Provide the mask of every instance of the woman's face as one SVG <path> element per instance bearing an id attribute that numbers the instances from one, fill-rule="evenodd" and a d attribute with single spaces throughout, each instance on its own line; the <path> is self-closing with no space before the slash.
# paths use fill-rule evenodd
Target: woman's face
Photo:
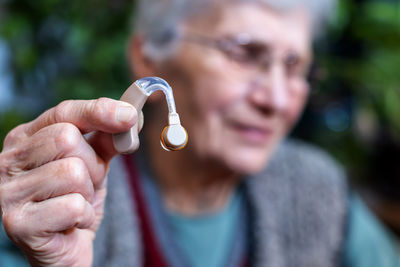
<path id="1" fill-rule="evenodd" d="M 211 160 L 233 171 L 245 174 L 257 172 L 264 167 L 277 145 L 288 132 L 299 117 L 308 94 L 308 86 L 305 77 L 311 57 L 310 30 L 307 14 L 300 9 L 287 12 L 281 12 L 254 4 L 236 4 L 225 7 L 215 14 L 188 22 L 183 27 L 183 36 L 176 54 L 160 67 L 160 74 L 171 84 L 182 123 L 189 132 L 189 144 L 186 149 L 196 157 L 202 160 Z"/>

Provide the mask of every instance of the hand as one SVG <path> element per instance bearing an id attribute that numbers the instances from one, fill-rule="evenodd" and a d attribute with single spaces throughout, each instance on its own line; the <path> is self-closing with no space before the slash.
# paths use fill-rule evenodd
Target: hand
<path id="1" fill-rule="evenodd" d="M 117 154 L 113 146 L 111 134 L 126 131 L 137 122 L 137 110 L 128 103 L 105 98 L 95 100 L 83 101 L 84 100 L 66 101 L 47 111 L 33 121 L 19 126 L 10 132 L 4 142 L 4 148 L 0 156 L 0 205 L 4 227 L 8 236 L 23 250 L 32 266 L 91 266 L 95 234 L 103 216 L 103 209 L 106 192 L 105 180 L 108 170 L 110 160 Z M 82 135 L 93 132 L 87 139 Z"/>

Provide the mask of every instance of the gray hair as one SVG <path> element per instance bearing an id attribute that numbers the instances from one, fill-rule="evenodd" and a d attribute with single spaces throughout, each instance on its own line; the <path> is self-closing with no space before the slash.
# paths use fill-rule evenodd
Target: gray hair
<path id="1" fill-rule="evenodd" d="M 136 13 L 134 17 L 134 32 L 141 35 L 144 39 L 144 52 L 150 57 L 155 60 L 162 60 L 173 51 L 175 41 L 179 35 L 178 25 L 185 20 L 206 10 L 212 4 L 224 2 L 251 2 L 264 4 L 279 10 L 286 10 L 302 6 L 308 10 L 311 16 L 314 36 L 315 37 L 320 35 L 326 23 L 332 16 L 336 6 L 336 0 L 137 0 L 138 4 L 136 8 Z"/>

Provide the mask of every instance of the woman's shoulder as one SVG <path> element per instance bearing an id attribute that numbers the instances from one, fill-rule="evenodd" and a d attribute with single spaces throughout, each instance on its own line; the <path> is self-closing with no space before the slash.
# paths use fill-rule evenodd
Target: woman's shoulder
<path id="1" fill-rule="evenodd" d="M 311 165 L 315 168 L 328 168 L 343 169 L 343 167 L 326 151 L 319 147 L 315 145 L 301 140 L 295 139 L 285 139 L 278 148 L 276 152 L 276 156 L 280 158 L 298 162 L 300 164 L 304 164 Z"/>
<path id="2" fill-rule="evenodd" d="M 300 140 L 292 139 L 287 139 L 281 143 L 263 172 L 274 172 L 284 173 L 291 176 L 292 175 L 299 177 L 303 183 L 307 181 L 312 182 L 322 181 L 325 182 L 338 183 L 342 184 L 346 182 L 346 173 L 343 167 L 326 151 L 316 146 Z"/>
<path id="3" fill-rule="evenodd" d="M 266 168 L 258 174 L 247 180 L 250 190 L 255 195 L 268 195 L 273 196 L 274 201 L 290 202 L 290 209 L 301 210 L 312 208 L 316 211 L 325 210 L 328 206 L 331 210 L 336 210 L 337 214 L 341 214 L 346 213 L 347 207 L 347 199 L 349 191 L 346 174 L 344 170 L 328 153 L 317 147 L 298 140 L 285 140 L 276 151 Z"/>
<path id="4" fill-rule="evenodd" d="M 274 229 L 274 234 L 277 239 L 285 240 L 280 245 L 287 255 L 292 255 L 296 262 L 303 262 L 305 267 L 315 264 L 319 266 L 332 266 L 325 260 L 333 258 L 340 249 L 344 236 L 345 223 L 348 209 L 347 202 L 348 189 L 344 171 L 329 154 L 315 146 L 296 140 L 286 140 L 278 148 L 265 169 L 260 173 L 246 180 L 249 201 L 252 205 L 256 220 L 256 230 L 261 239 L 270 240 L 271 231 L 266 233 L 263 229 Z M 271 240 L 271 244 L 278 243 Z M 268 251 L 268 247 L 262 250 Z"/>

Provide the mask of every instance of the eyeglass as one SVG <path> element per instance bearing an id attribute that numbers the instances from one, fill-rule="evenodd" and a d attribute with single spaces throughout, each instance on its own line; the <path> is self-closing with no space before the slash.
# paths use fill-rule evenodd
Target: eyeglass
<path id="1" fill-rule="evenodd" d="M 182 40 L 215 48 L 219 50 L 230 59 L 246 67 L 248 66 L 257 68 L 261 70 L 268 70 L 274 61 L 270 47 L 261 41 L 254 40 L 247 34 L 243 33 L 235 36 L 230 36 L 219 39 L 215 39 L 201 35 L 191 34 L 184 36 Z M 308 68 L 308 64 L 301 62 L 300 56 L 294 52 L 288 52 L 282 60 L 288 76 L 292 76 L 306 78 Z"/>

